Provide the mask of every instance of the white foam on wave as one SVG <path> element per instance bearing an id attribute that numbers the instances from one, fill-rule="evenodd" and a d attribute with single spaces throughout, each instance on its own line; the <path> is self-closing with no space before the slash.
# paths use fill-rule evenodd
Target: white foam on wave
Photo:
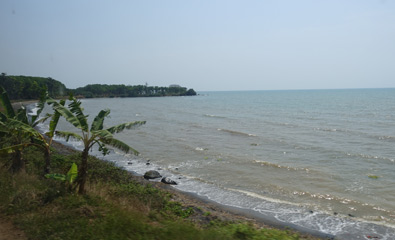
<path id="1" fill-rule="evenodd" d="M 318 211 L 311 213 L 308 205 L 302 206 L 286 201 L 275 199 L 249 191 L 230 188 L 224 188 L 218 185 L 178 172 L 177 167 L 173 166 L 163 167 L 151 162 L 147 165 L 148 160 L 141 157 L 136 157 L 129 154 L 124 154 L 114 150 L 110 155 L 102 158 L 113 162 L 129 171 L 135 172 L 142 175 L 149 170 L 159 170 L 162 176 L 166 176 L 172 178 L 179 184 L 173 187 L 183 191 L 195 193 L 201 196 L 204 196 L 218 203 L 239 208 L 253 210 L 264 215 L 269 215 L 274 217 L 280 221 L 292 223 L 296 225 L 329 234 L 336 235 L 338 239 L 353 239 L 358 238 L 363 239 L 364 236 L 371 235 L 378 236 L 382 239 L 391 239 L 391 236 L 395 236 L 395 226 L 356 218 L 352 218 L 345 216 L 334 216 Z M 82 149 L 82 143 L 77 141 L 70 141 L 67 143 L 64 139 L 56 138 L 56 140 L 80 150 Z M 90 154 L 102 157 L 99 151 L 95 150 Z M 45 130 L 48 126 L 40 125 L 41 129 Z"/>
<path id="2" fill-rule="evenodd" d="M 37 115 L 37 111 L 40 109 L 37 107 L 37 104 L 33 104 L 34 106 L 33 108 L 32 105 L 29 105 L 27 109 L 29 112 L 27 113 L 29 116 L 33 116 Z"/>
<path id="3" fill-rule="evenodd" d="M 252 192 L 244 190 L 228 188 L 225 188 L 228 190 L 245 194 L 246 195 L 255 198 L 260 199 L 271 202 L 276 203 L 286 204 L 290 205 L 299 206 L 299 204 L 294 203 L 287 201 L 285 201 L 277 199 L 272 198 L 265 196 Z"/>

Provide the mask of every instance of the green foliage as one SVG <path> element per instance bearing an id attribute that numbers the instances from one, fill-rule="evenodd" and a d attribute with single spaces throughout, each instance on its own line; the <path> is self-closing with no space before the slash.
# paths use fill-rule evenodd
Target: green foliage
<path id="1" fill-rule="evenodd" d="M 197 94 L 193 89 L 189 89 L 177 85 L 173 85 L 168 87 L 163 87 L 143 85 L 133 85 L 135 86 L 119 84 L 118 85 L 96 84 L 91 84 L 75 89 L 67 89 L 64 84 L 51 78 L 24 76 L 8 76 L 5 74 L 0 75 L 0 86 L 3 86 L 8 92 L 11 100 L 22 99 L 38 99 L 41 93 L 44 89 L 48 90 L 49 97 L 56 98 L 67 96 L 70 91 L 73 95 L 87 98 L 100 97 L 146 97 L 169 96 L 193 96 Z"/>
<path id="2" fill-rule="evenodd" d="M 7 139 L 6 143 L 0 145 L 0 154 L 4 153 L 13 154 L 11 170 L 15 172 L 24 171 L 25 162 L 22 156 L 22 150 L 30 145 L 41 149 L 44 155 L 45 161 L 46 162 L 44 170 L 45 173 L 49 173 L 50 161 L 50 145 L 41 133 L 34 128 L 38 123 L 37 119 L 44 107 L 47 96 L 47 92 L 43 89 L 38 105 L 38 109 L 36 114 L 32 116 L 28 115 L 23 105 L 16 115 L 9 100 L 7 92 L 0 86 L 0 96 L 1 102 L 6 112 L 0 114 L 1 121 L 0 122 L 1 139 Z"/>
<path id="3" fill-rule="evenodd" d="M 178 202 L 170 201 L 166 201 L 166 203 L 164 209 L 163 208 L 164 213 L 171 212 L 172 214 L 182 218 L 187 218 L 193 214 L 194 212 L 193 208 L 189 207 L 185 207 L 183 206 Z"/>
<path id="4" fill-rule="evenodd" d="M 76 164 L 74 163 L 73 163 L 66 176 L 66 181 L 71 184 L 77 179 L 78 173 L 78 168 Z"/>
<path id="5" fill-rule="evenodd" d="M 99 149 L 105 156 L 108 152 L 106 145 L 111 146 L 127 153 L 130 151 L 137 155 L 137 151 L 125 143 L 113 137 L 112 133 L 118 133 L 125 129 L 130 129 L 133 127 L 145 124 L 145 121 L 124 123 L 107 129 L 103 129 L 103 121 L 109 114 L 111 110 L 102 110 L 94 119 L 91 125 L 90 132 L 87 120 L 88 116 L 84 115 L 80 101 L 70 95 L 70 104 L 66 107 L 52 99 L 48 99 L 47 101 L 53 108 L 56 113 L 62 116 L 75 127 L 81 130 L 81 135 L 72 132 L 56 131 L 56 135 L 63 137 L 68 141 L 71 137 L 82 141 L 84 148 L 81 157 L 81 167 L 78 176 L 79 193 L 81 194 L 85 193 L 85 185 L 87 177 L 88 163 L 88 155 L 89 151 L 95 144 L 99 144 Z"/>
<path id="6" fill-rule="evenodd" d="M 188 89 L 183 87 L 177 86 L 163 87 L 142 85 L 128 86 L 122 84 L 118 85 L 96 84 L 91 84 L 84 87 L 81 87 L 73 90 L 73 94 L 77 96 L 83 96 L 87 98 L 98 97 L 138 97 L 173 96 L 192 96 L 197 94 L 193 89 Z"/>
<path id="7" fill-rule="evenodd" d="M 300 237 L 290 232 L 273 229 L 258 229 L 248 224 L 213 221 L 208 225 L 201 228 L 194 225 L 188 219 L 196 214 L 191 207 L 186 207 L 177 202 L 170 201 L 172 195 L 149 184 L 146 185 L 136 182 L 126 170 L 115 167 L 113 163 L 105 162 L 96 158 L 90 157 L 90 164 L 89 179 L 94 188 L 100 189 L 101 195 L 92 190 L 84 195 L 79 195 L 66 191 L 62 181 L 51 179 L 41 178 L 34 174 L 40 172 L 36 167 L 42 168 L 35 164 L 42 162 L 42 155 L 38 154 L 37 150 L 33 148 L 25 153 L 30 160 L 26 173 L 15 175 L 0 167 L 0 212 L 13 218 L 17 224 L 26 234 L 29 239 L 171 239 L 197 239 L 201 240 L 220 239 L 275 239 L 296 240 Z M 81 154 L 61 155 L 54 153 L 52 169 L 56 172 L 67 172 L 71 165 Z M 134 206 L 146 206 L 138 208 Z M 145 209 L 149 209 L 148 213 Z"/>
<path id="8" fill-rule="evenodd" d="M 249 224 L 243 223 L 231 223 L 231 224 L 224 222 L 212 222 L 211 229 L 212 229 L 220 233 L 222 239 L 242 239 L 265 240 L 299 240 L 300 238 L 298 234 L 293 233 L 289 231 L 285 231 L 276 229 L 270 229 L 264 228 L 258 229 L 253 226 Z"/>
<path id="9" fill-rule="evenodd" d="M 54 173 L 50 174 L 46 174 L 45 177 L 51 179 L 59 180 L 62 181 L 66 181 L 66 175 L 62 174 Z"/>
<path id="10" fill-rule="evenodd" d="M 0 85 L 0 100 L 5 110 L 6 115 L 4 117 L 6 116 L 10 118 L 11 118 L 15 117 L 15 113 L 13 108 L 9 99 L 9 96 L 6 90 Z"/>
<path id="11" fill-rule="evenodd" d="M 47 174 L 45 176 L 46 178 L 58 180 L 63 181 L 67 181 L 67 183 L 72 184 L 76 179 L 78 175 L 78 169 L 76 164 L 74 163 L 73 163 L 66 175 L 57 173 Z"/>
<path id="12" fill-rule="evenodd" d="M 40 99 L 40 94 L 44 89 L 48 89 L 49 96 L 54 97 L 61 97 L 66 95 L 67 90 L 64 84 L 58 81 L 51 78 L 36 77 L 26 76 L 8 76 L 3 73 L 0 77 L 0 85 L 4 87 L 8 93 L 11 100 L 18 99 Z"/>

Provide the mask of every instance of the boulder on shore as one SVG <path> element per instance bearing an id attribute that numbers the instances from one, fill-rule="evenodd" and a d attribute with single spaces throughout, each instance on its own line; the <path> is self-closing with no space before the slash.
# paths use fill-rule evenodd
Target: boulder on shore
<path id="1" fill-rule="evenodd" d="M 160 178 L 162 177 L 159 172 L 158 172 L 154 170 L 149 170 L 151 171 L 147 171 L 144 175 L 144 178 L 147 179 L 153 179 Z"/>
<path id="2" fill-rule="evenodd" d="M 165 178 L 162 178 L 161 182 L 167 184 L 173 185 L 177 185 L 177 183 L 169 178 L 167 177 L 163 177 Z"/>

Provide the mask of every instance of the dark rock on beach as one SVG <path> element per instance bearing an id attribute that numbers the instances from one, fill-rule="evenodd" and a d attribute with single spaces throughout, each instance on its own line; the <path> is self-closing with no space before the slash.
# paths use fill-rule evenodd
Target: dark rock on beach
<path id="1" fill-rule="evenodd" d="M 167 184 L 173 185 L 177 185 L 177 183 L 169 178 L 167 177 L 163 177 L 165 178 L 162 178 L 161 182 Z"/>
<path id="2" fill-rule="evenodd" d="M 154 170 L 149 170 L 151 171 L 147 171 L 144 175 L 144 178 L 147 179 L 153 179 L 160 178 L 162 177 L 159 172 L 158 172 Z"/>

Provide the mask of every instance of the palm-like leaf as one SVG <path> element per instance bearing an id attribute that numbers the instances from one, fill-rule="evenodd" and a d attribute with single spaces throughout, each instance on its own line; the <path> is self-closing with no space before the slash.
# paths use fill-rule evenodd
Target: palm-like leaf
<path id="1" fill-rule="evenodd" d="M 16 117 L 16 119 L 24 123 L 30 124 L 29 123 L 27 116 L 26 108 L 24 106 L 20 106 L 22 107 L 18 110 Z"/>
<path id="2" fill-rule="evenodd" d="M 137 121 L 133 122 L 125 123 L 114 126 L 107 129 L 105 129 L 111 133 L 118 133 L 124 130 L 125 129 L 129 129 L 137 127 L 145 124 L 147 122 L 145 121 Z"/>
<path id="3" fill-rule="evenodd" d="M 7 117 L 11 117 L 11 118 L 15 116 L 15 113 L 6 91 L 1 85 L 0 87 L 0 100 L 1 102 L 4 107 L 6 114 Z"/>
<path id="4" fill-rule="evenodd" d="M 113 138 L 113 137 L 112 133 L 107 130 L 99 130 L 95 131 L 92 131 L 91 133 L 93 138 L 105 139 L 106 138 Z"/>
<path id="5" fill-rule="evenodd" d="M 74 113 L 74 114 L 79 121 L 81 128 L 83 131 L 87 132 L 89 128 L 87 121 L 87 116 L 83 114 L 83 108 L 79 105 L 81 105 L 81 102 L 74 97 L 70 97 L 71 103 L 69 104 L 69 108 L 72 113 Z"/>
<path id="6" fill-rule="evenodd" d="M 49 132 L 46 134 L 52 139 L 54 135 L 54 133 L 55 131 L 61 115 L 60 114 L 58 111 L 55 111 L 50 122 L 49 127 Z M 63 106 L 65 105 L 65 100 L 60 100 L 59 104 Z"/>
<path id="7" fill-rule="evenodd" d="M 21 132 L 25 133 L 26 135 L 40 139 L 42 138 L 42 135 L 36 130 L 31 126 L 16 119 L 8 119 L 6 123 L 7 128 L 11 131 L 15 130 Z"/>
<path id="8" fill-rule="evenodd" d="M 106 117 L 110 114 L 110 110 L 108 109 L 104 109 L 106 110 L 101 110 L 97 116 L 95 118 L 92 123 L 91 127 L 91 131 L 102 130 L 103 128 L 103 124 L 105 117 Z"/>
<path id="9" fill-rule="evenodd" d="M 81 136 L 75 133 L 71 132 L 60 131 L 56 131 L 55 134 L 61 137 L 66 139 L 66 141 L 69 141 L 70 137 L 71 138 L 82 141 L 84 139 Z"/>
<path id="10" fill-rule="evenodd" d="M 118 149 L 126 153 L 133 152 L 133 154 L 138 155 L 139 153 L 139 152 L 125 143 L 117 139 L 113 138 L 104 138 L 106 139 L 101 139 L 101 143 L 102 142 L 108 145 Z"/>
<path id="11" fill-rule="evenodd" d="M 54 115 L 47 113 L 45 116 L 37 120 L 34 125 L 35 126 L 40 123 L 44 123 L 45 122 Z"/>
<path id="12" fill-rule="evenodd" d="M 61 115 L 70 123 L 74 126 L 79 129 L 83 129 L 83 127 L 81 123 L 77 117 L 66 107 L 62 105 L 56 101 L 52 99 L 48 99 L 47 102 L 50 105 L 52 105 L 53 109 Z"/>
<path id="13" fill-rule="evenodd" d="M 0 122 L 5 122 L 7 119 L 7 117 L 4 113 L 0 112 Z"/>
<path id="14" fill-rule="evenodd" d="M 98 141 L 118 149 L 126 153 L 131 152 L 132 152 L 136 155 L 140 154 L 139 153 L 139 152 L 131 147 L 125 143 L 119 140 L 114 138 L 112 134 L 107 130 L 99 130 L 91 133 L 98 137 Z"/>
<path id="15" fill-rule="evenodd" d="M 33 127 L 40 123 L 39 121 L 36 121 L 38 117 L 39 117 L 45 106 L 46 101 L 48 97 L 48 92 L 47 90 L 43 90 L 41 93 L 39 101 L 37 104 L 37 108 L 36 114 L 31 117 L 32 125 Z"/>
<path id="16" fill-rule="evenodd" d="M 22 143 L 24 144 L 20 144 L 7 147 L 0 149 L 0 155 L 5 155 L 13 153 L 18 150 L 20 151 L 22 150 L 30 145 L 33 145 L 30 143 Z"/>

